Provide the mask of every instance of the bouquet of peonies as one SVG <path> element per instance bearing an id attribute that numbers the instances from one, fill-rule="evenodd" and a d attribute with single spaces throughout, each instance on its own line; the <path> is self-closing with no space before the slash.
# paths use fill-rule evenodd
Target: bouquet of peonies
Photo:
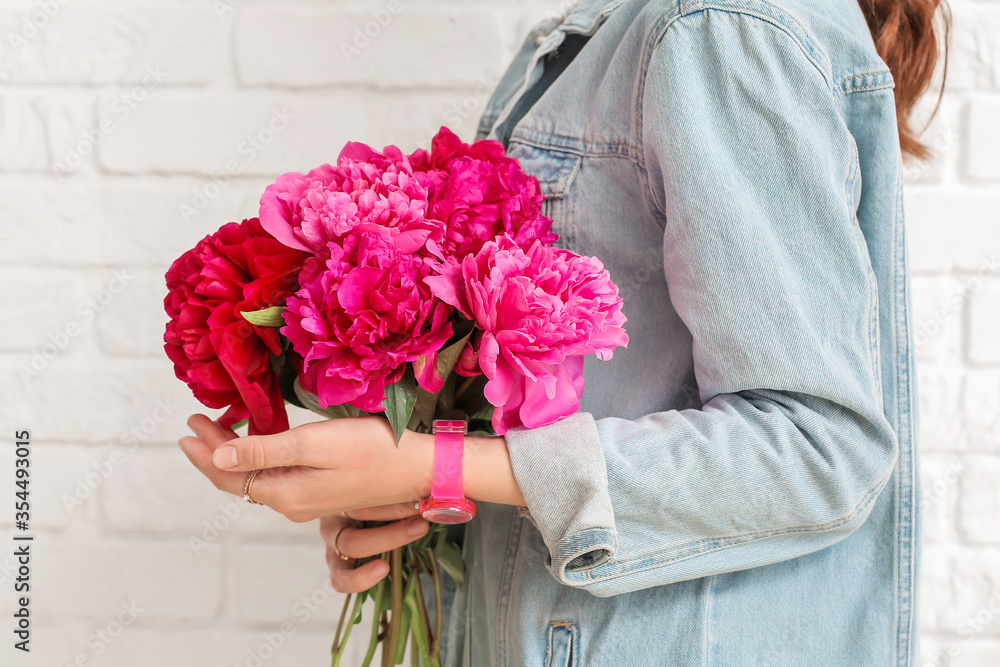
<path id="1" fill-rule="evenodd" d="M 289 429 L 285 402 L 334 418 L 385 414 L 398 440 L 405 428 L 428 433 L 435 418 L 464 419 L 472 432 L 498 436 L 514 426 L 539 427 L 577 412 L 584 387 L 583 359 L 591 353 L 604 360 L 627 341 L 619 292 L 599 260 L 552 246 L 557 237 L 539 211 L 543 199 L 537 180 L 524 172 L 498 141 L 464 142 L 443 126 L 430 147 L 406 155 L 393 145 L 380 152 L 356 141 L 345 144 L 335 166 L 323 165 L 305 174 L 285 173 L 262 194 L 259 217 L 225 225 L 174 262 L 167 273 L 165 349 L 181 378 L 206 407 L 227 408 L 219 422 L 234 428 L 247 421 L 249 434 L 270 434 Z M 439 665 L 441 610 L 437 609 L 432 633 L 418 574 L 429 573 L 437 593 L 441 568 L 462 584 L 461 554 L 439 527 L 392 556 L 389 578 L 356 599 L 345 624 L 351 600 L 347 599 L 333 646 L 333 665 L 337 665 L 351 627 L 360 621 L 363 601 L 369 596 L 375 603 L 367 665 L 382 642 L 384 665 L 401 662 L 408 635 L 425 665 Z"/>

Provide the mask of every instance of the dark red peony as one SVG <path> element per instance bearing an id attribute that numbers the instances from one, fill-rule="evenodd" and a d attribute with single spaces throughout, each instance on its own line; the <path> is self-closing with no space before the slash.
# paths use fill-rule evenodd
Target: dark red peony
<path id="1" fill-rule="evenodd" d="M 282 353 L 283 344 L 277 328 L 252 325 L 240 313 L 284 305 L 287 297 L 298 290 L 298 275 L 309 254 L 283 245 L 264 230 L 256 217 L 239 223 L 229 223 L 204 239 L 174 262 L 166 274 L 168 292 L 163 305 L 170 318 L 164 335 L 165 351 L 174 364 L 176 376 L 187 383 L 199 401 L 211 408 L 229 408 L 218 421 L 228 427 L 243 419 L 249 419 L 249 434 L 268 434 L 286 431 L 289 426 L 283 398 L 271 358 Z"/>

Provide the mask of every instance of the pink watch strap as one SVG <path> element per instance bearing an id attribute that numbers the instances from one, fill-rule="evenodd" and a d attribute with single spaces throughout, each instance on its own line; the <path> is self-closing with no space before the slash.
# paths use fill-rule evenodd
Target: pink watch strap
<path id="1" fill-rule="evenodd" d="M 463 499 L 465 495 L 462 471 L 463 467 L 462 463 L 464 444 L 464 435 L 467 429 L 465 421 L 437 420 L 434 425 L 435 444 L 434 465 L 431 492 L 431 498 L 436 500 L 449 499 Z"/>

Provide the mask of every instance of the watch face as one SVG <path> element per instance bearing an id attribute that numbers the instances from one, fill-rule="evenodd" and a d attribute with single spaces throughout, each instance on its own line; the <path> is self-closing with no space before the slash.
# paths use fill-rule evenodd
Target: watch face
<path id="1" fill-rule="evenodd" d="M 457 524 L 467 522 L 473 518 L 473 514 L 464 509 L 451 507 L 443 507 L 427 510 L 422 516 L 430 522 L 445 524 Z"/>
<path id="2" fill-rule="evenodd" d="M 459 499 L 438 500 L 427 498 L 420 502 L 420 511 L 422 516 L 430 522 L 445 524 L 455 524 L 469 522 L 475 515 L 476 510 L 474 502 L 465 498 Z"/>

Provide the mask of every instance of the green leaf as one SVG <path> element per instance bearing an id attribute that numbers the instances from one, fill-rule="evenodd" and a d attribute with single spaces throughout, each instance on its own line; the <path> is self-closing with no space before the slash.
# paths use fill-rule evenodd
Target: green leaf
<path id="1" fill-rule="evenodd" d="M 386 387 L 386 395 L 382 404 L 385 409 L 385 415 L 389 420 L 395 436 L 397 446 L 410 420 L 416 400 L 416 384 L 411 367 L 408 364 L 400 381 Z"/>
<path id="2" fill-rule="evenodd" d="M 430 393 L 418 386 L 416 390 L 416 398 L 412 416 L 408 428 L 414 429 L 414 420 L 425 425 L 428 429 L 432 426 L 438 402 L 438 393 Z"/>
<path id="3" fill-rule="evenodd" d="M 346 404 L 326 407 L 322 407 L 317 396 L 306 390 L 301 387 L 298 376 L 293 383 L 293 387 L 294 393 L 301 402 L 304 407 L 309 410 L 332 419 L 360 416 L 361 411 L 354 407 Z"/>
<path id="4" fill-rule="evenodd" d="M 448 540 L 443 539 L 435 546 L 434 553 L 439 565 L 455 582 L 457 587 L 461 587 L 464 582 L 464 563 L 460 549 L 455 543 Z"/>
<path id="5" fill-rule="evenodd" d="M 470 420 L 482 420 L 487 422 L 491 422 L 495 407 L 487 402 L 479 411 L 470 416 Z"/>
<path id="6" fill-rule="evenodd" d="M 453 324 L 453 335 L 449 338 L 449 342 L 438 352 L 435 370 L 441 380 L 447 380 L 458 360 L 466 344 L 474 331 L 474 323 L 470 320 L 464 320 Z M 427 362 L 427 356 L 420 356 L 414 363 L 414 369 L 422 369 Z"/>
<path id="7" fill-rule="evenodd" d="M 452 372 L 445 381 L 444 385 L 441 390 L 437 395 L 441 411 L 451 410 L 454 406 L 455 385 L 456 381 L 459 376 Z"/>
<path id="8" fill-rule="evenodd" d="M 460 356 L 467 342 L 470 338 L 474 329 L 474 322 L 468 320 L 454 324 L 453 329 L 454 333 L 452 339 L 454 341 L 440 351 L 438 355 L 437 368 L 437 372 L 442 379 L 446 379 L 452 371 Z M 456 339 L 455 340 L 455 336 L 460 336 Z"/>
<path id="9" fill-rule="evenodd" d="M 491 419 L 493 407 L 486 398 L 484 391 L 487 380 L 484 374 L 473 378 L 455 378 L 461 381 L 456 388 L 453 408 L 467 412 L 471 420 L 476 419 Z"/>
<path id="10" fill-rule="evenodd" d="M 235 431 L 235 430 L 244 426 L 248 424 L 249 419 L 244 419 L 234 423 L 231 427 L 231 429 Z"/>
<path id="11" fill-rule="evenodd" d="M 469 417 L 464 411 L 453 409 L 446 409 L 441 414 L 441 419 L 450 420 L 455 420 L 467 422 L 469 421 Z"/>
<path id="12" fill-rule="evenodd" d="M 273 306 L 268 308 L 255 311 L 242 311 L 240 314 L 248 321 L 255 325 L 265 327 L 281 327 L 286 324 L 282 316 L 286 309 L 281 306 Z"/>
<path id="13" fill-rule="evenodd" d="M 307 409 L 300 400 L 295 390 L 295 385 L 297 382 L 297 374 L 289 365 L 282 368 L 278 378 L 279 385 L 284 399 L 289 403 L 303 409 Z"/>

